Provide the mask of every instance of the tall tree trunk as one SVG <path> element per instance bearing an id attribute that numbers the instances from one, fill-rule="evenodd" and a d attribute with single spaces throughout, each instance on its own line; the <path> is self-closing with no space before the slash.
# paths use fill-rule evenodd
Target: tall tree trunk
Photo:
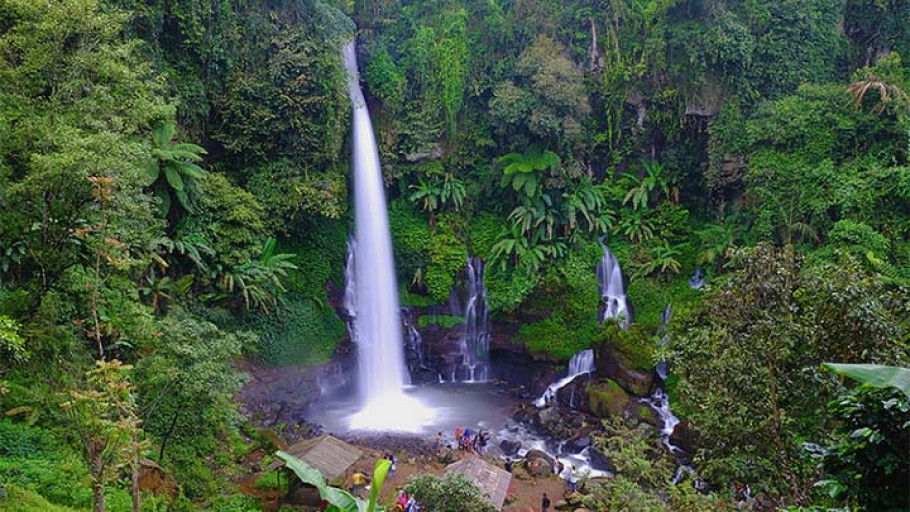
<path id="1" fill-rule="evenodd" d="M 139 474 L 140 470 L 139 457 L 139 440 L 136 432 L 134 431 L 131 436 L 132 449 L 131 460 L 131 481 L 132 511 L 135 512 L 140 512 L 141 502 L 139 484 Z"/>
<path id="2" fill-rule="evenodd" d="M 103 454 L 103 450 L 97 450 L 96 453 L 92 453 L 91 458 L 91 465 L 90 472 L 92 480 L 93 500 L 93 512 L 106 512 L 105 492 L 103 475 L 104 471 Z"/>

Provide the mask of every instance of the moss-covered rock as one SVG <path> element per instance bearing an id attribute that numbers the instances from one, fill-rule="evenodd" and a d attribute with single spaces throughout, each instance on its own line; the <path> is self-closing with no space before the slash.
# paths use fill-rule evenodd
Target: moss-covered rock
<path id="1" fill-rule="evenodd" d="M 601 381 L 593 382 L 586 387 L 586 393 L 588 397 L 588 402 L 592 413 L 600 417 L 620 416 L 632 403 L 628 394 L 615 380 L 609 379 Z"/>

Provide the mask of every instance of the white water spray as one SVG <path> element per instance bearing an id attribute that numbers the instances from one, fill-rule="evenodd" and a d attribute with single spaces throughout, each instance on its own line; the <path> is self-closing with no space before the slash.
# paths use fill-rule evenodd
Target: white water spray
<path id="1" fill-rule="evenodd" d="M 567 376 L 549 385 L 542 395 L 534 401 L 534 405 L 538 407 L 543 407 L 549 402 L 555 399 L 558 391 L 570 383 L 576 378 L 581 375 L 593 372 L 595 368 L 594 361 L 594 353 L 592 349 L 586 349 L 574 355 L 570 361 Z"/>
<path id="2" fill-rule="evenodd" d="M 601 238 L 600 242 L 604 252 L 604 256 L 597 268 L 598 285 L 600 294 L 606 305 L 602 321 L 608 318 L 618 319 L 624 329 L 631 323 L 630 313 L 625 293 L 622 272 L 619 263 Z"/>
<path id="3" fill-rule="evenodd" d="M 349 92 L 353 108 L 353 149 L 352 160 L 354 172 L 356 236 L 354 249 L 356 300 L 355 328 L 357 339 L 359 362 L 359 387 L 363 409 L 351 418 L 351 428 L 369 430 L 417 431 L 432 417 L 432 411 L 404 393 L 403 388 L 409 381 L 404 356 L 389 226 L 380 163 L 370 116 L 359 83 L 355 42 L 351 41 L 344 49 L 344 62 L 348 77 Z"/>

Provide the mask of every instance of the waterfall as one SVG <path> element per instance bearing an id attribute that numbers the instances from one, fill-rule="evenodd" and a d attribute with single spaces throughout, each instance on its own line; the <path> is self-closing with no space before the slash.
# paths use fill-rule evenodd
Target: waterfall
<path id="1" fill-rule="evenodd" d="M 574 355 L 570 361 L 567 375 L 561 379 L 549 385 L 542 395 L 534 401 L 534 405 L 538 407 L 543 407 L 556 398 L 558 390 L 571 383 L 574 379 L 580 375 L 593 372 L 595 368 L 594 363 L 594 353 L 592 349 L 586 349 Z"/>
<path id="2" fill-rule="evenodd" d="M 344 275 L 344 296 L 343 307 L 350 319 L 356 318 L 356 288 L 355 271 L 354 267 L 355 263 L 356 241 L 354 237 L 349 236 L 347 243 L 347 254 Z"/>
<path id="3" fill-rule="evenodd" d="M 690 288 L 699 290 L 702 289 L 705 283 L 705 273 L 702 269 L 696 268 L 693 273 L 693 274 L 688 280 L 688 284 Z"/>
<path id="4" fill-rule="evenodd" d="M 469 382 L 484 382 L 490 378 L 489 358 L 490 324 L 484 279 L 484 263 L 480 258 L 469 257 L 467 261 L 467 301 L 464 309 L 465 325 L 460 345 L 466 377 Z"/>
<path id="5" fill-rule="evenodd" d="M 405 363 L 389 226 L 380 162 L 368 109 L 359 84 L 355 42 L 351 41 L 344 49 L 343 55 L 352 106 L 352 133 L 353 145 L 352 160 L 354 175 L 356 241 L 353 252 L 356 307 L 355 327 L 358 348 L 359 388 L 363 409 L 351 419 L 352 427 L 357 429 L 416 430 L 428 419 L 429 411 L 416 401 L 405 395 L 402 389 L 409 381 Z"/>
<path id="6" fill-rule="evenodd" d="M 619 263 L 604 243 L 602 236 L 600 242 L 604 252 L 604 256 L 597 268 L 597 275 L 599 292 L 606 305 L 602 321 L 611 318 L 618 319 L 624 329 L 631 323 L 631 317 L 626 298 L 622 273 Z"/>

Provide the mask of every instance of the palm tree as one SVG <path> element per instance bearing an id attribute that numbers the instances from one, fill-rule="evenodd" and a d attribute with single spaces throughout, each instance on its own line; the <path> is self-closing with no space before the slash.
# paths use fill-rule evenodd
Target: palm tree
<path id="1" fill-rule="evenodd" d="M 176 197 L 177 202 L 184 211 L 191 212 L 200 194 L 198 183 L 206 174 L 198 164 L 207 153 L 204 148 L 194 144 L 175 142 L 176 124 L 172 121 L 165 121 L 158 124 L 152 131 L 152 155 L 154 159 L 147 164 L 148 185 L 162 201 L 162 210 L 175 218 L 177 214 L 171 197 Z"/>

